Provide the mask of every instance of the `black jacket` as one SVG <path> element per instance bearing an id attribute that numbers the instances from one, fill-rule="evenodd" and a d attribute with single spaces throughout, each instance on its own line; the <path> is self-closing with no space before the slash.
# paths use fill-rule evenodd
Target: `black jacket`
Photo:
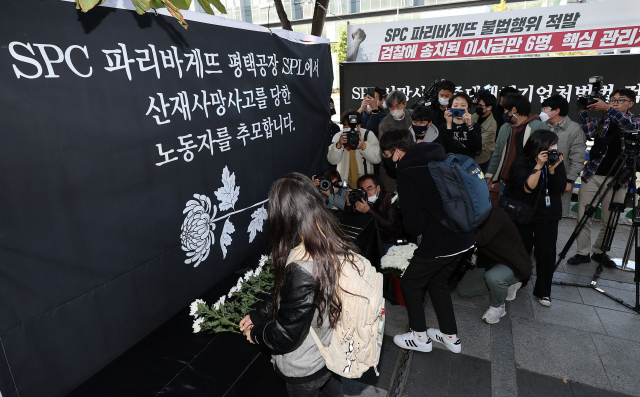
<path id="1" fill-rule="evenodd" d="M 280 292 L 279 310 L 276 316 L 272 320 L 273 307 L 272 300 L 268 299 L 259 303 L 255 311 L 249 314 L 254 326 L 251 331 L 251 337 L 254 342 L 267 348 L 274 354 L 285 354 L 296 350 L 303 342 L 307 336 L 316 310 L 314 299 L 316 288 L 316 283 L 312 275 L 305 269 L 293 263 L 286 267 L 284 280 Z"/>
<path id="2" fill-rule="evenodd" d="M 434 215 L 443 219 L 445 215 L 441 198 L 434 181 L 427 166 L 430 161 L 441 161 L 445 159 L 445 153 L 443 147 L 436 143 L 424 142 L 412 145 L 404 156 L 398 161 L 397 174 L 398 172 L 397 187 L 399 198 L 399 205 L 402 212 L 404 230 L 413 236 L 422 235 L 422 242 L 415 252 L 416 256 L 423 258 L 432 258 L 459 253 L 471 247 L 475 242 L 475 236 L 474 232 L 464 233 L 454 233 L 436 219 Z"/>
<path id="3" fill-rule="evenodd" d="M 395 244 L 399 238 L 402 238 L 403 231 L 402 226 L 402 218 L 399 211 L 397 202 L 391 203 L 392 200 L 395 195 L 381 191 L 380 197 L 370 206 L 369 213 L 373 215 L 375 219 L 380 232 L 382 242 L 387 243 Z"/>
<path id="4" fill-rule="evenodd" d="M 465 124 L 452 124 L 452 129 L 447 129 L 446 123 L 439 125 L 439 131 L 443 141 L 446 153 L 452 153 L 464 155 L 473 158 L 482 150 L 482 132 L 481 127 L 476 123 L 473 122 L 471 132 Z"/>

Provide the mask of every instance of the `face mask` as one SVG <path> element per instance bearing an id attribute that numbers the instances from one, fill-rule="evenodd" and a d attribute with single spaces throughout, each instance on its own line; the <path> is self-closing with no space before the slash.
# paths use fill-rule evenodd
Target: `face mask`
<path id="1" fill-rule="evenodd" d="M 440 105 L 444 106 L 448 106 L 449 102 L 449 99 L 439 97 L 438 100 Z"/>
<path id="2" fill-rule="evenodd" d="M 558 144 L 554 145 L 551 149 L 552 150 L 557 150 L 557 145 Z"/>
<path id="3" fill-rule="evenodd" d="M 544 123 L 546 123 L 550 118 L 550 117 L 547 113 L 543 112 L 541 112 L 539 116 L 541 121 Z"/>
<path id="4" fill-rule="evenodd" d="M 382 103 L 382 105 L 383 109 L 387 109 L 388 107 L 386 103 L 386 101 Z"/>
<path id="5" fill-rule="evenodd" d="M 428 125 L 424 126 L 413 125 L 412 128 L 415 134 L 417 135 L 421 135 L 425 134 L 429 127 Z"/>
<path id="6" fill-rule="evenodd" d="M 484 114 L 485 110 L 485 108 L 476 107 L 476 109 L 475 113 L 479 115 L 480 116 L 482 116 Z"/>
<path id="7" fill-rule="evenodd" d="M 508 113 L 503 113 L 502 118 L 503 116 L 503 121 L 506 123 L 510 123 L 513 117 L 513 115 L 508 115 Z"/>
<path id="8" fill-rule="evenodd" d="M 369 105 L 367 105 L 367 109 L 369 113 L 370 112 L 372 111 L 372 107 Z"/>
<path id="9" fill-rule="evenodd" d="M 378 195 L 377 194 L 373 196 L 369 196 L 367 199 L 369 203 L 375 203 L 375 202 L 377 199 Z"/>
<path id="10" fill-rule="evenodd" d="M 393 155 L 388 158 L 385 159 L 385 162 L 388 167 L 392 169 L 398 168 L 397 167 L 397 161 L 394 161 L 393 158 L 394 157 Z"/>
<path id="11" fill-rule="evenodd" d="M 396 109 L 392 111 L 391 110 L 391 115 L 395 118 L 393 119 L 400 120 L 404 115 L 404 110 L 400 109 Z"/>
<path id="12" fill-rule="evenodd" d="M 331 107 L 330 109 L 330 113 L 331 115 L 335 115 L 336 113 L 336 111 L 334 107 Z"/>

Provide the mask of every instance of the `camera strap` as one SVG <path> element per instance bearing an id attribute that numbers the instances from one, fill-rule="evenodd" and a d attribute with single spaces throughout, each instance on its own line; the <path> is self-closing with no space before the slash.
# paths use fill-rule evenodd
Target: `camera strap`
<path id="1" fill-rule="evenodd" d="M 368 173 L 367 170 L 367 163 L 366 159 L 364 155 L 362 155 L 363 163 L 363 175 Z M 366 144 L 368 136 L 368 135 L 370 131 L 369 130 L 365 130 L 365 132 L 363 140 Z"/>

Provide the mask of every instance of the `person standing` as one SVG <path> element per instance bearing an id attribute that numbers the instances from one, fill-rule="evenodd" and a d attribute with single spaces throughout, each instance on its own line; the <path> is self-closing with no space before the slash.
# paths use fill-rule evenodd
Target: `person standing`
<path id="1" fill-rule="evenodd" d="M 390 92 L 387 97 L 386 102 L 388 109 L 391 112 L 380 122 L 379 127 L 378 138 L 382 137 L 386 131 L 393 128 L 410 129 L 412 125 L 412 119 L 411 112 L 406 107 L 406 96 L 402 91 L 396 90 Z M 380 168 L 380 178 L 386 192 L 394 192 L 396 188 L 396 170 L 388 167 L 383 163 Z"/>
<path id="2" fill-rule="evenodd" d="M 476 106 L 476 111 L 472 116 L 472 121 L 480 126 L 482 139 L 482 150 L 475 158 L 475 160 L 478 164 L 483 172 L 486 172 L 493 152 L 495 147 L 497 124 L 492 112 L 497 102 L 496 97 L 490 94 L 485 94 L 480 97 Z"/>
<path id="3" fill-rule="evenodd" d="M 568 101 L 560 95 L 553 95 L 543 101 L 540 116 L 540 120 L 550 126 L 551 131 L 555 133 L 558 137 L 558 151 L 564 155 L 567 178 L 566 188 L 562 196 L 562 217 L 569 217 L 571 212 L 571 198 L 574 184 L 583 169 L 586 155 L 586 138 L 579 124 L 573 121 L 568 117 L 569 107 Z"/>
<path id="4" fill-rule="evenodd" d="M 438 219 L 442 219 L 445 215 L 441 198 L 428 166 L 430 161 L 441 161 L 445 159 L 445 152 L 440 144 L 430 142 L 414 143 L 411 135 L 407 129 L 390 129 L 381 138 L 380 144 L 387 164 L 398 172 L 397 187 L 403 218 L 403 229 L 412 236 L 422 235 L 422 240 L 415 252 L 401 280 L 401 288 L 406 304 L 411 331 L 394 337 L 394 343 L 402 348 L 426 352 L 432 351 L 432 341 L 444 344 L 450 351 L 458 354 L 461 350 L 461 342 L 457 335 L 456 321 L 448 285 L 449 278 L 457 266 L 462 255 L 474 246 L 476 240 L 474 232 L 464 233 L 455 233 L 442 224 Z M 440 328 L 427 328 L 424 311 L 421 288 L 426 285 Z"/>
<path id="5" fill-rule="evenodd" d="M 444 143 L 444 148 L 447 153 L 459 154 L 474 158 L 477 152 L 481 151 L 482 147 L 482 140 L 481 129 L 478 124 L 473 122 L 469 109 L 472 103 L 471 99 L 467 94 L 459 92 L 454 95 L 451 99 L 450 105 L 452 109 L 460 109 L 464 110 L 464 114 L 460 117 L 453 117 L 452 112 L 447 109 L 444 114 L 446 122 L 442 124 L 438 127 L 441 136 Z"/>
<path id="6" fill-rule="evenodd" d="M 553 164 L 548 163 L 548 151 L 557 147 L 558 136 L 549 130 L 537 130 L 532 133 L 524 147 L 521 154 L 512 165 L 504 194 L 505 196 L 530 205 L 535 210 L 529 224 L 516 223 L 520 236 L 529 256 L 535 245 L 536 273 L 537 277 L 533 293 L 538 298 L 540 304 L 547 307 L 551 306 L 551 288 L 556 258 L 556 245 L 558 230 L 558 225 L 562 215 L 561 196 L 566 187 L 566 172 L 562 156 Z"/>

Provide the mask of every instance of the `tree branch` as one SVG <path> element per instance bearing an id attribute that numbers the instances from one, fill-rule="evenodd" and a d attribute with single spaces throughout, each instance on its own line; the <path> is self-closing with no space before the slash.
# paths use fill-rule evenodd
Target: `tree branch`
<path id="1" fill-rule="evenodd" d="M 326 13 L 325 9 L 328 9 L 329 4 L 329 0 L 315 0 L 315 4 L 313 18 L 312 22 L 311 35 L 321 37 L 326 17 Z"/>
<path id="2" fill-rule="evenodd" d="M 291 31 L 293 30 L 292 27 L 290 20 L 289 20 L 282 3 L 282 0 L 274 0 L 275 7 L 283 29 Z"/>

